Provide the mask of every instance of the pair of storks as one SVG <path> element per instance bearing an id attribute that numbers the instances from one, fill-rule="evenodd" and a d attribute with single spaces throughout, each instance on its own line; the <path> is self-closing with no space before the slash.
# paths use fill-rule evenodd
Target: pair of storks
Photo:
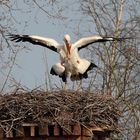
<path id="1" fill-rule="evenodd" d="M 78 41 L 72 44 L 70 41 L 70 37 L 67 33 L 64 37 L 64 44 L 60 44 L 56 41 L 54 39 L 48 38 L 43 37 L 34 35 L 24 35 L 10 34 L 9 36 L 11 40 L 11 41 L 20 42 L 20 41 L 25 42 L 29 42 L 35 45 L 40 45 L 49 49 L 53 51 L 58 53 L 60 56 L 60 62 L 57 63 L 53 65 L 50 71 L 51 74 L 54 75 L 58 75 L 66 85 L 67 81 L 67 78 L 70 77 L 72 81 L 76 80 L 80 80 L 84 78 L 88 78 L 88 71 L 92 70 L 94 67 L 98 67 L 93 63 L 87 60 L 79 57 L 78 51 L 84 48 L 93 43 L 99 42 L 114 41 L 120 41 L 124 39 L 126 38 L 123 38 L 105 37 L 94 35 L 96 36 L 87 37 L 79 39 Z"/>

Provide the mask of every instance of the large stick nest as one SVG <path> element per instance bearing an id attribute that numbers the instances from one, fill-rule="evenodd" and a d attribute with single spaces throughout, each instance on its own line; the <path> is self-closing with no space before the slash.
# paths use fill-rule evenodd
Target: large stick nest
<path id="1" fill-rule="evenodd" d="M 78 122 L 84 125 L 94 127 L 107 128 L 108 130 L 115 131 L 119 131 L 118 120 L 121 114 L 116 103 L 113 97 L 105 95 L 91 93 L 85 92 L 76 92 L 56 91 L 50 92 L 34 91 L 36 92 L 23 93 L 9 94 L 5 94 L 0 96 L 0 127 L 9 126 L 13 127 L 22 125 L 24 123 L 37 123 L 40 125 L 42 125 L 46 123 L 52 124 L 56 123 L 62 126 L 67 125 L 71 125 Z"/>

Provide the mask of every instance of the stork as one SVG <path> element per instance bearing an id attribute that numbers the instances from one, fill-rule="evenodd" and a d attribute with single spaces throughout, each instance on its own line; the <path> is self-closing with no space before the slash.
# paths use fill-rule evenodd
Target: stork
<path id="1" fill-rule="evenodd" d="M 101 37 L 103 36 L 96 35 L 89 37 L 82 38 L 72 44 L 71 41 L 70 37 L 68 34 L 64 35 L 64 44 L 60 44 L 55 40 L 51 38 L 49 38 L 33 35 L 23 35 L 13 34 L 9 34 L 9 39 L 10 37 L 11 41 L 20 42 L 20 41 L 25 42 L 29 42 L 35 45 L 40 45 L 49 49 L 53 51 L 58 53 L 60 56 L 60 61 L 52 66 L 51 71 L 50 69 L 50 74 L 55 75 L 60 77 L 65 84 L 66 86 L 68 76 L 72 81 L 84 79 L 88 78 L 88 71 L 92 70 L 94 67 L 98 67 L 95 64 L 87 60 L 80 57 L 78 53 L 80 50 L 88 46 L 93 43 L 99 42 L 114 41 L 120 41 L 124 38 L 105 37 Z"/>

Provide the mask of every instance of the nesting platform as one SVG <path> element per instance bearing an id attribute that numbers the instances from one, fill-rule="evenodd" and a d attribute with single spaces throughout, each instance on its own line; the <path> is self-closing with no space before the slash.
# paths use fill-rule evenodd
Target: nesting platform
<path id="1" fill-rule="evenodd" d="M 10 128 L 7 127 L 7 132 L 2 131 L 2 128 L 0 138 L 2 140 L 94 140 L 95 137 L 95 140 L 105 140 L 105 138 L 109 136 L 110 133 L 111 132 L 106 129 L 97 128 L 87 127 L 83 126 L 78 123 L 74 125 L 70 125 L 64 128 L 63 128 L 57 124 L 55 125 L 50 125 L 38 126 L 38 124 L 28 124 L 26 123 L 19 127 L 10 129 Z"/>
<path id="2" fill-rule="evenodd" d="M 114 132 L 115 133 L 119 131 L 118 120 L 121 114 L 117 104 L 114 98 L 110 96 L 100 94 L 100 93 L 79 92 L 59 91 L 48 92 L 40 91 L 35 91 L 33 92 L 20 92 L 8 94 L 4 94 L 0 96 L 0 140 L 57 140 L 89 140 L 96 139 L 105 140 L 105 137 L 108 137 L 110 133 Z"/>

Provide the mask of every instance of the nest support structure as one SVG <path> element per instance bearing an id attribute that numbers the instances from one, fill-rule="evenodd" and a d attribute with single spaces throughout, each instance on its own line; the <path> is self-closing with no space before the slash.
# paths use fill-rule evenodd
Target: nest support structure
<path id="1" fill-rule="evenodd" d="M 5 137 L 9 138 L 16 137 L 21 136 L 19 137 L 31 136 L 35 137 L 36 136 L 40 136 L 44 135 L 49 136 L 60 136 L 72 135 L 70 136 L 83 135 L 87 135 L 91 137 L 93 133 L 94 134 L 98 134 L 100 131 L 100 135 L 104 135 L 108 136 L 112 132 L 118 133 L 121 130 L 118 124 L 118 120 L 121 115 L 121 111 L 119 110 L 118 105 L 114 98 L 110 96 L 100 94 L 100 93 L 79 92 L 61 91 L 46 92 L 42 91 L 35 91 L 33 92 L 22 92 L 7 94 L 2 94 L 0 97 L 0 130 L 3 132 L 1 137 Z"/>

